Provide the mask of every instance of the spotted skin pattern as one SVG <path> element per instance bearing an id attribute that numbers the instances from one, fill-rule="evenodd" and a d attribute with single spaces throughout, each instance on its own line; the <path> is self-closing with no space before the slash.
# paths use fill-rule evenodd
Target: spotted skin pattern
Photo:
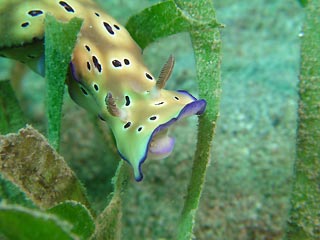
<path id="1" fill-rule="evenodd" d="M 45 14 L 50 14 L 59 20 L 65 22 L 74 17 L 78 17 L 84 19 L 72 57 L 66 82 L 71 97 L 79 105 L 98 116 L 101 120 L 106 122 L 114 134 L 118 151 L 121 157 L 129 163 L 133 168 L 135 179 L 139 182 L 143 177 L 141 167 L 142 163 L 149 158 L 163 158 L 168 156 L 173 149 L 174 141 L 167 133 L 168 127 L 181 118 L 191 115 L 204 113 L 206 104 L 205 100 L 198 100 L 185 91 L 173 91 L 157 88 L 157 79 L 151 74 L 142 61 L 141 50 L 124 27 L 120 25 L 117 21 L 102 11 L 92 0 L 1 0 L 0 5 L 0 31 L 5 34 L 0 34 L 0 56 L 14 59 L 26 64 L 35 71 L 44 76 L 44 50 L 43 46 Z"/>

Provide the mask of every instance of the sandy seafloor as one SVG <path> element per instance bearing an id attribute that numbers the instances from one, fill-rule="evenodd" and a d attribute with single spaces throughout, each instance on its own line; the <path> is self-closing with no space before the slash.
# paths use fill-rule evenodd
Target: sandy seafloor
<path id="1" fill-rule="evenodd" d="M 195 239 L 282 239 L 286 217 L 289 206 L 289 199 L 295 154 L 295 136 L 297 117 L 297 88 L 299 69 L 299 33 L 302 27 L 303 11 L 296 0 L 216 0 L 215 3 L 218 20 L 226 26 L 222 31 L 222 94 L 220 115 L 213 144 L 212 156 L 204 190 L 196 220 Z M 145 163 L 143 167 L 145 178 L 142 183 L 130 182 L 124 201 L 123 222 L 123 239 L 174 239 L 177 228 L 177 222 L 191 172 L 192 157 L 196 141 L 196 117 L 178 123 L 172 130 L 177 142 L 174 152 L 168 159 Z M 76 172 L 87 188 L 90 197 L 97 209 L 102 209 L 107 201 L 107 195 L 111 190 L 110 180 L 116 168 L 116 161 L 108 158 L 110 147 L 106 147 L 101 129 L 95 126 L 96 120 L 77 106 L 67 96 L 64 111 L 61 153 Z M 194 59 L 188 34 L 181 34 L 160 41 L 147 48 L 145 54 L 146 63 L 156 75 L 162 64 L 172 52 L 176 58 L 176 67 L 167 88 L 174 89 L 186 89 L 196 94 Z M 28 73 L 23 83 L 23 89 L 19 94 L 21 104 L 30 122 L 44 133 L 44 80 L 32 73 Z M 104 3 L 104 8 L 124 24 L 130 15 L 157 1 L 126 1 L 114 0 Z M 10 62 L 1 61 L 0 79 L 8 78 Z"/>

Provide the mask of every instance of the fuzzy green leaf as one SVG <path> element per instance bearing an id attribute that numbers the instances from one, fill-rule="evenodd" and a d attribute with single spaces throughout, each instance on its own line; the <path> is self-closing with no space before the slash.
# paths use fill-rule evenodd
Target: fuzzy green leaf
<path id="1" fill-rule="evenodd" d="M 95 227 L 93 219 L 90 213 L 86 207 L 80 203 L 73 201 L 68 201 L 57 205 L 54 207 L 48 210 L 48 212 L 53 214 L 59 217 L 60 218 L 72 223 L 73 227 L 71 231 L 75 234 L 81 237 L 81 239 L 87 239 L 91 236 L 94 231 Z"/>
<path id="2" fill-rule="evenodd" d="M 221 25 L 217 23 L 213 6 L 210 0 L 189 1 L 183 0 L 177 0 L 173 1 L 167 1 L 153 6 L 132 17 L 127 24 L 127 28 L 133 37 L 143 49 L 149 44 L 163 37 L 182 32 L 189 32 L 191 37 L 196 59 L 197 77 L 200 97 L 206 99 L 207 103 L 206 113 L 200 117 L 199 122 L 197 148 L 193 165 L 193 169 L 183 210 L 180 220 L 178 231 L 178 239 L 191 239 L 195 217 L 204 183 L 207 166 L 210 159 L 211 145 L 219 110 L 221 88 L 220 79 L 220 50 L 221 46 L 219 28 Z"/>
<path id="3" fill-rule="evenodd" d="M 295 164 L 295 175 L 291 199 L 292 207 L 287 232 L 287 239 L 295 240 L 306 239 L 320 239 L 320 220 L 319 216 L 320 210 L 320 191 L 319 187 L 320 171 L 320 153 L 319 149 L 320 135 L 320 109 L 319 107 L 320 99 L 320 23 L 319 19 L 320 13 L 320 2 L 317 0 L 310 0 L 306 9 L 307 13 L 304 25 L 301 47 L 301 64 L 299 90 L 300 95 L 299 108 L 299 116 L 297 136 L 297 156 Z"/>
<path id="4" fill-rule="evenodd" d="M 165 1 L 146 9 L 140 13 L 130 18 L 126 26 L 131 35 L 138 43 L 140 47 L 144 49 L 149 44 L 158 40 L 163 37 L 165 37 L 179 33 L 184 32 L 190 32 L 196 28 L 212 28 L 220 26 L 213 17 L 206 21 L 202 19 L 202 21 L 195 19 L 181 8 L 177 3 L 184 3 L 184 1 Z"/>
<path id="5" fill-rule="evenodd" d="M 16 206 L 0 206 L 0 232 L 4 234 L 8 239 L 23 240 L 44 240 L 42 239 L 51 240 L 64 240 L 77 239 L 76 236 L 72 235 L 70 230 L 72 226 L 66 222 L 60 220 L 56 217 L 52 215 L 41 212 L 36 210 L 32 210 Z"/>
<path id="6" fill-rule="evenodd" d="M 18 204 L 22 206 L 29 207 L 35 207 L 34 203 L 32 202 L 20 188 L 12 182 L 6 179 L 0 173 L 0 202 L 4 201 L 9 204 Z"/>
<path id="7" fill-rule="evenodd" d="M 64 84 L 73 49 L 76 42 L 77 36 L 82 24 L 82 20 L 77 18 L 71 19 L 69 23 L 63 23 L 58 21 L 53 17 L 47 14 L 45 21 L 45 73 L 47 81 L 47 107 L 48 129 L 48 139 L 50 143 L 55 149 L 59 149 L 60 136 L 61 114 L 65 84 Z"/>
<path id="8" fill-rule="evenodd" d="M 25 120 L 23 114 L 21 110 L 18 102 L 9 81 L 0 81 L 0 134 L 6 134 L 12 132 L 16 132 L 22 127 L 25 125 Z"/>
<path id="9" fill-rule="evenodd" d="M 179 235 L 178 239 L 191 239 L 194 222 L 201 195 L 202 190 L 204 186 L 206 172 L 211 156 L 211 146 L 215 128 L 215 124 L 218 118 L 221 88 L 220 83 L 220 50 L 221 46 L 219 30 L 215 29 L 208 30 L 204 31 L 192 31 L 191 36 L 195 52 L 197 64 L 197 72 L 200 97 L 207 100 L 207 106 L 206 113 L 199 118 L 198 137 L 197 147 L 194 159 L 192 173 L 188 188 L 188 191 L 180 220 L 179 229 Z"/>

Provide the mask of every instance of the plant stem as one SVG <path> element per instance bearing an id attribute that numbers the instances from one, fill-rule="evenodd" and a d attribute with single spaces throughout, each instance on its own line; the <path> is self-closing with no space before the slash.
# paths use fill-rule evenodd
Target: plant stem
<path id="1" fill-rule="evenodd" d="M 198 137 L 197 147 L 194 159 L 191 178 L 189 183 L 188 190 L 183 209 L 180 219 L 178 231 L 178 240 L 191 239 L 195 220 L 196 212 L 198 208 L 201 195 L 204 186 L 206 171 L 210 161 L 211 146 L 219 111 L 220 95 L 221 91 L 220 68 L 220 55 L 221 45 L 219 28 L 204 25 L 203 27 L 192 28 L 190 33 L 196 58 L 197 78 L 200 98 L 206 99 L 207 103 L 206 113 L 199 118 Z M 202 0 L 192 4 L 187 1 L 177 1 L 177 4 L 188 8 L 188 13 L 199 21 L 213 22 L 215 14 L 211 1 Z M 202 10 L 197 11 L 198 8 Z"/>
<path id="2" fill-rule="evenodd" d="M 199 118 L 198 137 L 197 147 L 194 159 L 191 178 L 189 183 L 188 190 L 180 220 L 178 234 L 178 239 L 191 239 L 193 227 L 195 220 L 196 212 L 198 208 L 202 190 L 203 190 L 207 168 L 210 161 L 210 156 L 212 141 L 214 134 L 216 122 L 218 117 L 220 97 L 220 47 L 221 47 L 219 30 L 215 28 L 204 31 L 199 30 L 191 32 L 191 34 L 193 45 L 197 59 L 197 71 L 200 97 L 207 100 L 207 109 L 205 114 Z M 212 41 L 204 41 L 204 39 L 209 39 Z M 210 59 L 210 61 L 206 61 L 205 59 Z"/>
<path id="3" fill-rule="evenodd" d="M 320 190 L 319 186 L 320 176 L 320 153 L 319 149 L 320 135 L 320 110 L 319 106 L 320 100 L 320 19 L 320 1 L 314 0 L 309 2 L 306 9 L 307 13 L 304 28 L 301 50 L 301 68 L 299 90 L 300 97 L 299 106 L 299 118 L 297 136 L 297 156 L 295 164 L 295 175 L 291 200 L 292 207 L 290 213 L 287 229 L 287 239 L 295 240 L 296 239 L 320 239 L 320 220 L 319 216 L 320 210 Z"/>
<path id="4" fill-rule="evenodd" d="M 116 240 L 121 239 L 121 229 L 122 207 L 122 196 L 127 187 L 129 175 L 129 168 L 128 164 L 123 161 L 120 161 L 116 174 L 113 180 L 114 187 L 114 191 L 112 194 L 112 198 L 109 204 L 104 210 L 98 217 L 96 221 L 96 230 L 93 239 L 100 240 L 106 239 L 111 240 Z"/>

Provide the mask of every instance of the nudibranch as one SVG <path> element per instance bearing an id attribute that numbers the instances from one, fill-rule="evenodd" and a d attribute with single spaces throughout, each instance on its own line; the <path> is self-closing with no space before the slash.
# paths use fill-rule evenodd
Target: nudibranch
<path id="1" fill-rule="evenodd" d="M 131 37 L 127 30 L 114 19 L 105 13 L 92 0 L 1 0 L 0 5 L 1 18 L 0 56 L 14 59 L 23 62 L 35 71 L 44 76 L 44 50 L 43 46 L 45 14 L 50 14 L 60 21 L 68 21 L 75 16 L 84 19 L 72 56 L 66 81 L 71 98 L 79 105 L 98 116 L 101 120 L 106 122 L 113 133 L 118 151 L 121 157 L 132 166 L 136 181 L 141 181 L 143 177 L 141 166 L 146 159 L 159 158 L 165 158 L 172 152 L 174 145 L 174 139 L 168 135 L 168 127 L 180 119 L 192 115 L 200 115 L 205 111 L 206 101 L 202 99 L 198 100 L 186 91 L 171 91 L 163 89 L 170 75 L 175 61 L 171 56 L 162 69 L 159 77 L 155 78 L 149 71 L 143 62 L 141 49 Z"/>

